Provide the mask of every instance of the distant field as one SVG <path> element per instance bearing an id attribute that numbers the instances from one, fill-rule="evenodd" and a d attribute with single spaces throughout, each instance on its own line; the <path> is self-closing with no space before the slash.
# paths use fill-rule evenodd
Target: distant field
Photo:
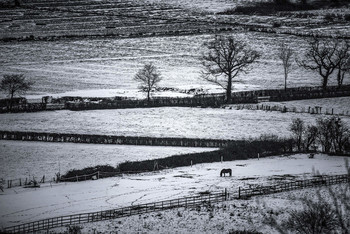
<path id="1" fill-rule="evenodd" d="M 0 130 L 25 131 L 52 132 L 61 133 L 103 134 L 114 135 L 137 136 L 168 137 L 205 138 L 224 139 L 231 139 L 254 138 L 258 137 L 263 134 L 273 134 L 285 137 L 290 135 L 289 129 L 292 119 L 299 118 L 303 119 L 308 124 L 314 123 L 317 117 L 309 114 L 271 112 L 228 109 L 196 108 L 165 107 L 167 108 L 129 109 L 105 110 L 83 111 L 76 112 L 72 111 L 59 111 L 16 114 L 4 114 L 0 115 Z M 350 123 L 350 118 L 344 118 L 344 122 Z"/>
<path id="2" fill-rule="evenodd" d="M 212 148 L 169 147 L 138 146 L 116 145 L 75 144 L 71 143 L 27 142 L 15 141 L 0 141 L 0 178 L 8 179 L 29 178 L 34 176 L 39 180 L 44 174 L 49 181 L 60 171 L 62 175 L 71 169 L 81 169 L 87 167 L 101 165 L 106 165 L 117 166 L 119 163 L 127 161 L 135 161 L 161 158 L 179 154 L 216 150 Z"/>
<path id="3" fill-rule="evenodd" d="M 202 43 L 212 39 L 213 35 L 198 35 L 196 36 L 183 36 L 122 39 L 96 39 L 66 40 L 50 42 L 46 41 L 35 42 L 37 41 L 10 43 L 0 43 L 0 61 L 2 65 L 0 75 L 8 73 L 23 73 L 35 82 L 34 89 L 27 94 L 36 94 L 40 95 L 75 91 L 82 95 L 84 90 L 90 90 L 113 89 L 117 90 L 115 95 L 124 95 L 135 96 L 138 84 L 131 79 L 144 63 L 152 62 L 159 68 L 163 75 L 163 80 L 159 86 L 187 89 L 192 88 L 203 88 L 213 92 L 222 92 L 222 90 L 205 82 L 199 78 L 201 67 L 199 58 L 204 51 Z M 259 33 L 246 33 L 237 34 L 244 37 L 249 45 L 260 52 L 263 56 L 253 65 L 250 73 L 240 75 L 234 84 L 234 90 L 245 90 L 269 88 L 282 88 L 284 83 L 282 64 L 277 60 L 276 55 L 279 43 L 284 42 L 288 44 L 297 51 L 299 57 L 307 47 L 305 39 L 293 36 Z M 321 81 L 316 72 L 307 71 L 299 67 L 295 63 L 288 81 L 288 87 L 320 85 Z M 335 84 L 337 79 L 331 78 L 329 84 Z"/>

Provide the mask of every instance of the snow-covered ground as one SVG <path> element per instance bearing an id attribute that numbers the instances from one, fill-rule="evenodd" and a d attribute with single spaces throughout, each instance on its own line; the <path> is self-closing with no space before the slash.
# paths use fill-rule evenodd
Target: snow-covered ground
<path id="1" fill-rule="evenodd" d="M 124 176 L 76 183 L 62 183 L 43 186 L 35 189 L 17 187 L 1 192 L 0 201 L 0 225 L 8 226 L 56 216 L 103 210 L 136 204 L 170 199 L 195 194 L 206 191 L 222 191 L 226 187 L 230 193 L 237 192 L 238 187 L 245 187 L 257 185 L 277 183 L 279 181 L 288 181 L 296 179 L 311 177 L 316 170 L 321 174 L 342 174 L 346 173 L 344 157 L 332 156 L 317 154 L 314 159 L 310 159 L 304 154 L 291 155 L 293 156 L 277 157 L 234 161 L 219 163 L 199 164 L 194 166 L 163 170 L 158 172 Z M 233 177 L 219 177 L 221 168 L 231 168 L 233 172 Z M 124 226 L 118 224 L 122 231 Z"/>
<path id="2" fill-rule="evenodd" d="M 3 114 L 0 115 L 0 130 L 21 131 L 54 132 L 61 133 L 102 134 L 132 136 L 173 137 L 228 139 L 256 138 L 264 134 L 274 134 L 282 137 L 286 137 L 290 136 L 289 127 L 293 119 L 300 118 L 308 124 L 314 124 L 316 119 L 319 115 L 315 116 L 305 113 L 286 113 L 231 109 L 213 108 L 164 107 L 160 108 L 145 108 L 104 110 L 74 111 L 65 110 L 44 112 Z M 344 116 L 343 121 L 350 126 L 350 118 Z"/>
<path id="3" fill-rule="evenodd" d="M 158 86 L 183 89 L 202 88 L 209 92 L 223 92 L 223 90 L 200 79 L 201 64 L 200 58 L 204 50 L 203 43 L 213 39 L 213 35 L 201 35 L 139 38 L 115 39 L 110 38 L 102 39 L 92 39 L 49 41 L 33 41 L 13 43 L 0 42 L 0 61 L 2 65 L 0 76 L 9 73 L 24 73 L 27 78 L 35 82 L 33 89 L 26 94 L 33 96 L 53 95 L 58 96 L 70 95 L 91 96 L 136 96 L 140 95 L 137 91 L 138 83 L 132 79 L 138 70 L 146 63 L 152 62 L 157 67 L 164 77 Z M 305 39 L 293 36 L 250 32 L 239 33 L 235 32 L 234 34 L 242 37 L 248 45 L 260 52 L 262 56 L 257 62 L 252 65 L 252 70 L 247 74 L 241 74 L 235 81 L 233 91 L 272 88 L 283 88 L 284 82 L 283 67 L 277 57 L 278 46 L 282 41 L 292 48 L 298 48 L 296 57 L 301 56 L 307 47 L 307 43 Z M 321 79 L 317 73 L 305 70 L 294 63 L 288 81 L 288 87 L 321 85 Z M 336 84 L 336 80 L 333 76 L 330 80 L 330 84 Z"/>
<path id="4" fill-rule="evenodd" d="M 302 209 L 303 205 L 300 199 L 316 197 L 318 191 L 327 195 L 328 188 L 320 188 L 315 189 L 311 188 L 306 189 L 293 191 L 270 195 L 257 197 L 247 200 L 233 200 L 201 207 L 193 208 L 182 208 L 123 218 L 93 223 L 78 225 L 81 229 L 82 233 L 119 233 L 123 234 L 136 233 L 195 233 L 193 234 L 205 233 L 210 234 L 215 233 L 226 234 L 236 230 L 256 231 L 266 234 L 277 234 L 281 233 L 266 224 L 267 217 L 272 216 L 278 223 L 286 219 L 289 211 Z M 48 233 L 66 233 L 67 227 L 53 229 Z M 336 185 L 331 188 L 337 192 L 345 187 L 343 185 Z"/>
<path id="5" fill-rule="evenodd" d="M 124 145 L 110 145 L 88 144 L 37 142 L 7 141 L 0 141 L 0 178 L 7 179 L 32 178 L 34 175 L 38 181 L 44 174 L 47 180 L 52 179 L 59 172 L 63 174 L 72 169 L 81 169 L 87 167 L 101 165 L 106 165 L 117 166 L 119 163 L 127 161 L 135 161 L 162 158 L 174 155 L 215 150 L 215 148 L 201 148 L 179 147 L 136 146 Z"/>

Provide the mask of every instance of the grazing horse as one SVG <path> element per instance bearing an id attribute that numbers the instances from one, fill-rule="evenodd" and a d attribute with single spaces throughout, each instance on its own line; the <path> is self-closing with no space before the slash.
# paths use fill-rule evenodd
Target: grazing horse
<path id="1" fill-rule="evenodd" d="M 224 176 L 225 178 L 225 174 L 228 173 L 229 173 L 229 176 L 232 176 L 232 170 L 230 169 L 222 169 L 220 173 L 220 177 Z"/>

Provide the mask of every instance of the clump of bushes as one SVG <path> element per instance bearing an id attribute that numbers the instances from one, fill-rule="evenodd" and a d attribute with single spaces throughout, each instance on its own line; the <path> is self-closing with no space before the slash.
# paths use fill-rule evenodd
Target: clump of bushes
<path id="1" fill-rule="evenodd" d="M 289 211 L 289 217 L 283 224 L 287 229 L 293 231 L 297 233 L 331 233 L 338 226 L 337 217 L 336 213 L 329 203 L 323 201 L 317 202 L 308 199 L 305 203 L 305 208 L 299 211 L 295 210 Z"/>
<path id="2" fill-rule="evenodd" d="M 319 145 L 322 149 L 322 152 L 330 154 L 345 155 L 349 152 L 350 144 L 350 131 L 347 125 L 343 122 L 341 118 L 336 116 L 326 118 L 318 118 L 316 121 L 316 125 L 311 125 L 305 126 L 305 122 L 298 118 L 293 120 L 290 126 L 291 131 L 293 136 L 294 145 L 297 147 L 298 151 L 304 151 L 308 152 L 309 150 L 316 151 Z"/>
<path id="3" fill-rule="evenodd" d="M 0 0 L 0 9 L 3 8 L 10 8 L 19 7 L 21 4 L 21 0 Z"/>

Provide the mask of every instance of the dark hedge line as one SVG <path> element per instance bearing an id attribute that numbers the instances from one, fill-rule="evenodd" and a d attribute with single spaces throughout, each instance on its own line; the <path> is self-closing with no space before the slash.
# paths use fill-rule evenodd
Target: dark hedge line
<path id="1" fill-rule="evenodd" d="M 239 6 L 233 9 L 229 9 L 218 13 L 223 15 L 238 14 L 254 15 L 258 14 L 263 15 L 270 15 L 278 13 L 276 12 L 303 11 L 314 10 L 327 8 L 347 6 L 349 4 L 348 0 L 328 0 L 309 2 L 311 1 L 302 0 L 298 2 L 287 0 L 272 0 L 274 1 L 262 2 L 254 2 L 250 4 Z"/>
<path id="2" fill-rule="evenodd" d="M 114 172 L 115 174 L 122 173 L 131 173 L 148 172 L 156 170 L 186 166 L 202 163 L 220 162 L 221 158 L 225 161 L 229 161 L 253 158 L 257 158 L 258 156 L 263 157 L 275 155 L 279 155 L 293 152 L 293 141 L 289 139 L 279 139 L 275 137 L 268 139 L 261 139 L 252 141 L 244 140 L 232 142 L 228 147 L 214 151 L 179 155 L 172 156 L 155 160 L 147 160 L 131 162 L 127 161 L 118 165 L 117 167 L 107 166 L 99 166 L 86 168 L 79 170 L 73 169 L 66 173 L 63 177 L 68 178 L 76 176 L 86 175 L 94 173 L 98 171 L 103 172 Z"/>

